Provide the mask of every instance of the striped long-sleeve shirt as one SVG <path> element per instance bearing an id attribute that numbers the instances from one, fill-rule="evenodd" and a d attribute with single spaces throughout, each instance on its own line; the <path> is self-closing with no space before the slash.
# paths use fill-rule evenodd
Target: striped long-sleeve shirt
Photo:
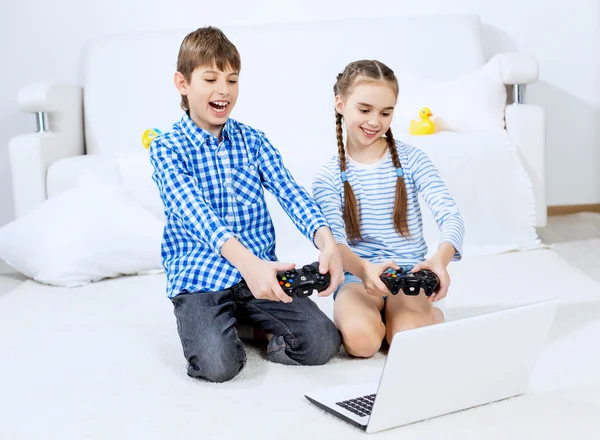
<path id="1" fill-rule="evenodd" d="M 221 247 L 230 238 L 235 237 L 258 257 L 265 260 L 276 261 L 275 248 L 275 231 L 264 197 L 263 186 L 274 195 L 297 227 L 311 241 L 317 229 L 328 224 L 316 203 L 303 188 L 298 185 L 284 165 L 280 153 L 270 143 L 263 133 L 229 118 L 223 129 L 223 140 L 219 143 L 216 136 L 198 127 L 187 114 L 170 131 L 155 138 L 150 147 L 150 160 L 154 169 L 153 178 L 157 185 L 165 208 L 166 223 L 162 245 L 162 261 L 167 277 L 167 295 L 172 297 L 184 292 L 196 292 L 217 291 L 227 289 L 241 280 L 240 272 L 221 254 Z"/>
<path id="2" fill-rule="evenodd" d="M 356 196 L 359 211 L 361 240 L 352 244 L 348 242 L 342 215 L 343 211 L 344 197 L 343 185 L 340 174 L 339 157 L 335 157 L 323 166 L 313 182 L 313 195 L 326 217 L 338 244 L 346 244 L 359 256 L 375 263 L 393 259 L 398 265 L 413 265 L 424 260 L 428 250 L 423 234 L 422 216 L 418 201 L 419 192 L 431 210 L 441 231 L 440 244 L 447 241 L 457 250 L 452 260 L 459 260 L 462 255 L 464 224 L 456 204 L 434 165 L 426 154 L 417 148 L 397 142 L 396 146 L 403 171 L 407 191 L 408 221 L 411 237 L 405 238 L 396 232 L 392 219 L 395 199 L 396 172 L 389 150 L 378 162 L 371 164 L 360 164 L 348 156 L 346 171 L 347 178 Z"/>

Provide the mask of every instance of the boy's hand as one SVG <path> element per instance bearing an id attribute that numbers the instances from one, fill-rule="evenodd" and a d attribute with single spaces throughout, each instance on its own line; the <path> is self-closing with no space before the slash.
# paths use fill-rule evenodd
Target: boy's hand
<path id="1" fill-rule="evenodd" d="M 342 259 L 341 254 L 329 227 L 320 227 L 315 233 L 314 238 L 314 242 L 320 251 L 318 259 L 320 264 L 319 271 L 322 274 L 329 272 L 330 276 L 330 285 L 326 290 L 319 292 L 319 296 L 323 297 L 331 295 L 343 281 L 344 275 Z"/>
<path id="2" fill-rule="evenodd" d="M 274 301 L 281 301 L 287 303 L 291 302 L 292 298 L 286 294 L 281 288 L 277 279 L 277 271 L 288 270 L 295 268 L 295 264 L 280 262 L 274 262 L 262 260 L 258 258 L 254 258 L 251 262 L 244 267 L 240 272 L 245 281 L 255 298 L 260 299 L 266 299 Z"/>
<path id="3" fill-rule="evenodd" d="M 330 284 L 328 288 L 318 294 L 321 297 L 325 297 L 331 295 L 343 281 L 344 277 L 342 258 L 337 246 L 332 247 L 334 248 L 328 247 L 319 254 L 319 272 L 322 274 L 329 272 L 330 276 Z"/>
<path id="4" fill-rule="evenodd" d="M 392 260 L 381 263 L 372 263 L 368 261 L 365 261 L 363 270 L 360 277 L 367 292 L 370 295 L 378 297 L 383 297 L 391 294 L 385 284 L 380 280 L 380 275 L 389 268 L 397 270 L 401 268 Z"/>

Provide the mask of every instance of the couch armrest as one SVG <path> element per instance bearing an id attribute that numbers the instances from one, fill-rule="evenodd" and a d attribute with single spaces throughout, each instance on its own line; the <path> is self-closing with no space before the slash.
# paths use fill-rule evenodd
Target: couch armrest
<path id="1" fill-rule="evenodd" d="M 23 112 L 38 113 L 38 133 L 16 136 L 9 141 L 9 154 L 16 216 L 20 217 L 33 209 L 46 199 L 46 173 L 50 164 L 65 157 L 84 154 L 83 120 L 82 115 L 82 90 L 79 86 L 56 84 L 46 82 L 33 84 L 20 90 L 18 94 L 18 103 Z M 47 119 L 48 125 L 39 122 Z"/>
<path id="2" fill-rule="evenodd" d="M 540 227 L 545 226 L 547 221 L 547 210 L 545 192 L 545 114 L 543 108 L 536 105 L 514 104 L 506 107 L 505 115 L 506 121 L 506 129 L 509 137 L 518 147 L 520 154 L 532 183 L 536 208 L 535 217 L 535 226 Z"/>
<path id="3" fill-rule="evenodd" d="M 48 112 L 46 113 L 61 112 L 67 110 L 75 104 L 81 102 L 81 87 L 74 85 L 61 84 L 49 82 L 41 82 L 31 84 L 22 88 L 18 92 L 18 102 L 20 109 L 24 112 Z"/>
<path id="4" fill-rule="evenodd" d="M 526 84 L 531 84 L 537 81 L 539 76 L 539 69 L 537 59 L 531 54 L 515 52 L 509 52 L 496 55 L 499 60 L 501 75 L 503 83 L 507 85 Z"/>

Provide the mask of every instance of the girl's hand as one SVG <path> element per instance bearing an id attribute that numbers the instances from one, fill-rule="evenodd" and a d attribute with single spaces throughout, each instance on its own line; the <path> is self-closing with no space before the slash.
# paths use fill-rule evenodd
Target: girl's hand
<path id="1" fill-rule="evenodd" d="M 380 275 L 389 268 L 399 270 L 400 268 L 394 261 L 390 260 L 390 261 L 375 264 L 367 261 L 360 277 L 367 292 L 370 295 L 378 297 L 383 297 L 391 294 L 386 285 L 380 280 Z"/>
<path id="2" fill-rule="evenodd" d="M 431 302 L 436 302 L 446 297 L 451 280 L 446 268 L 447 266 L 441 257 L 435 255 L 427 260 L 414 266 L 414 268 L 410 271 L 413 273 L 425 269 L 431 270 L 433 272 L 438 276 L 440 283 L 440 287 L 439 291 L 431 295 L 427 300 Z"/>

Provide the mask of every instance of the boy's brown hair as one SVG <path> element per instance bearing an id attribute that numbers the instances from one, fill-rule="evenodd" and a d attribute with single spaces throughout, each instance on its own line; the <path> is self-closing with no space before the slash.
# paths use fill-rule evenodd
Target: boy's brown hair
<path id="1" fill-rule="evenodd" d="M 177 71 L 182 74 L 188 83 L 190 82 L 192 73 L 196 68 L 204 66 L 213 66 L 222 71 L 229 69 L 240 72 L 241 68 L 241 64 L 240 55 L 236 47 L 225 35 L 221 30 L 215 27 L 209 26 L 200 28 L 186 36 L 182 42 L 180 48 L 177 61 Z M 189 107 L 187 97 L 182 95 L 181 100 L 181 105 L 182 109 L 188 111 Z"/>
<path id="2" fill-rule="evenodd" d="M 376 60 L 360 60 L 348 64 L 342 73 L 338 74 L 333 93 L 345 100 L 352 91 L 354 86 L 361 80 L 374 81 L 383 81 L 391 87 L 397 98 L 398 94 L 398 81 L 393 71 L 386 65 Z M 359 213 L 356 198 L 349 181 L 344 180 L 344 198 L 343 217 L 348 238 L 352 242 L 362 239 L 360 232 L 360 224 Z M 396 181 L 395 200 L 393 215 L 393 220 L 396 231 L 404 237 L 409 237 L 410 233 L 407 220 L 407 207 L 406 186 L 403 177 L 398 176 Z M 346 151 L 343 139 L 343 130 L 342 125 L 343 117 L 336 109 L 336 131 L 340 168 L 340 172 L 346 172 Z M 391 128 L 385 133 L 386 142 L 396 169 L 400 170 L 401 166 Z"/>

